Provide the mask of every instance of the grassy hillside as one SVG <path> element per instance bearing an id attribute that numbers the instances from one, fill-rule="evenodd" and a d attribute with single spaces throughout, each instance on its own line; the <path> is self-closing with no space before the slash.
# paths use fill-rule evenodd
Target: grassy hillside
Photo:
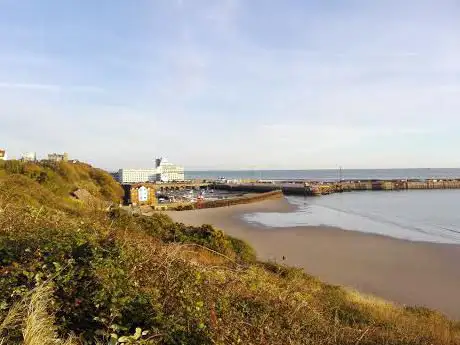
<path id="1" fill-rule="evenodd" d="M 37 166 L 42 171 L 52 178 L 43 181 L 26 169 L 14 170 L 3 166 L 0 179 L 0 344 L 294 344 L 460 344 L 460 324 L 448 320 L 437 312 L 417 307 L 398 307 L 386 302 L 326 284 L 296 269 L 257 261 L 253 250 L 246 244 L 208 225 L 193 227 L 175 223 L 165 215 L 156 214 L 152 217 L 131 216 L 117 209 L 105 212 L 84 207 L 69 198 L 67 193 L 83 186 L 99 197 L 114 201 L 120 194 L 108 175 L 84 165 L 66 167 Z"/>
<path id="2" fill-rule="evenodd" d="M 19 201 L 36 206 L 49 206 L 60 209 L 75 209 L 79 207 L 79 203 L 72 199 L 70 193 L 78 189 L 85 189 L 95 197 L 110 202 L 119 203 L 123 195 L 123 191 L 120 185 L 107 173 L 102 170 L 94 168 L 89 165 L 82 163 L 58 162 L 60 163 L 44 162 L 39 162 L 35 163 L 10 160 L 11 161 L 0 161 L 0 190 L 3 194 L 3 198 L 7 201 L 11 200 L 15 202 Z"/>

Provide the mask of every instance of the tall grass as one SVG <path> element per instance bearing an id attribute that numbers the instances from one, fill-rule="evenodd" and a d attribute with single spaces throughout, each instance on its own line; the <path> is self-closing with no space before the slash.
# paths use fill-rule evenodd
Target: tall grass
<path id="1" fill-rule="evenodd" d="M 15 303 L 11 308 L 0 324 L 0 344 L 47 345 L 74 345 L 78 344 L 75 338 L 72 335 L 64 339 L 58 337 L 54 317 L 50 312 L 50 308 L 52 305 L 52 288 L 48 285 L 40 285 L 34 289 L 21 300 Z M 21 337 L 18 337 L 17 330 L 21 330 Z"/>

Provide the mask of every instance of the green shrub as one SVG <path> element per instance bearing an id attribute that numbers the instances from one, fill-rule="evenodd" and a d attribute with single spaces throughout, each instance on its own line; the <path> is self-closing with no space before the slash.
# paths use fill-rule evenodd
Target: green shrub
<path id="1" fill-rule="evenodd" d="M 309 279 L 310 277 L 304 273 L 303 269 L 288 266 L 276 263 L 277 262 L 270 261 L 266 261 L 268 262 L 259 262 L 259 266 L 260 265 L 266 270 L 280 276 L 281 277 L 290 280 L 297 278 Z"/>
<path id="2" fill-rule="evenodd" d="M 180 211 L 191 210 L 195 209 L 195 205 L 193 204 L 187 204 L 185 205 L 179 205 L 174 208 L 175 211 Z"/>
<path id="3" fill-rule="evenodd" d="M 243 262 L 248 263 L 254 262 L 256 259 L 256 253 L 254 249 L 246 242 L 242 240 L 229 236 L 228 237 L 232 251 L 234 252 L 239 261 Z"/>
<path id="4" fill-rule="evenodd" d="M 23 231 L 0 234 L 0 248 L 1 266 L 4 273 L 0 282 L 0 304 L 4 310 L 11 306 L 39 284 L 52 280 L 54 288 L 53 306 L 61 333 L 66 334 L 73 332 L 87 339 L 94 339 L 115 325 L 121 326 L 111 332 L 122 333 L 134 331 L 136 327 L 149 328 L 154 325 L 151 308 L 150 299 L 141 292 L 136 290 L 123 263 L 119 261 L 123 254 L 120 247 L 111 234 L 104 236 L 88 227 L 80 228 L 67 228 L 37 228 L 33 232 Z"/>

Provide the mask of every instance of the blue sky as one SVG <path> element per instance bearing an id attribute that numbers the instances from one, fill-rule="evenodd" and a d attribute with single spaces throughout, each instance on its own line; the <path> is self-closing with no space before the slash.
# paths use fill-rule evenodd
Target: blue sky
<path id="1" fill-rule="evenodd" d="M 446 167 L 460 167 L 460 2 L 445 0 L 370 1 L 242 0 L 154 0 L 120 1 L 0 0 L 0 147 L 7 148 L 10 156 L 19 156 L 21 152 L 36 151 L 40 157 L 55 151 L 68 151 L 69 155 L 108 169 L 152 166 L 155 156 L 165 156 L 189 169 L 291 169 L 336 168 Z"/>

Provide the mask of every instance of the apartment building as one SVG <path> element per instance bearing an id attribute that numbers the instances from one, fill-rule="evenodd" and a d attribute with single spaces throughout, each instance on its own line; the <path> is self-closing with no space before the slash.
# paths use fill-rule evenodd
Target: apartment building
<path id="1" fill-rule="evenodd" d="M 119 169 L 118 174 L 118 181 L 122 184 L 128 184 L 146 182 L 155 182 L 157 177 L 157 168 L 148 168 L 146 169 Z"/>
<path id="2" fill-rule="evenodd" d="M 173 164 L 169 162 L 164 158 L 156 158 L 156 163 L 157 175 L 156 180 L 162 182 L 184 181 L 185 177 L 184 168 L 180 166 Z"/>
<path id="3" fill-rule="evenodd" d="M 68 160 L 68 153 L 64 152 L 63 154 L 51 153 L 53 154 L 48 154 L 48 159 L 49 161 L 58 162 L 67 162 Z"/>
<path id="4" fill-rule="evenodd" d="M 148 182 L 167 182 L 184 181 L 184 168 L 176 165 L 169 162 L 164 158 L 159 158 L 155 160 L 155 168 L 137 169 L 121 169 L 116 173 L 113 174 L 121 184 L 130 184 Z"/>

